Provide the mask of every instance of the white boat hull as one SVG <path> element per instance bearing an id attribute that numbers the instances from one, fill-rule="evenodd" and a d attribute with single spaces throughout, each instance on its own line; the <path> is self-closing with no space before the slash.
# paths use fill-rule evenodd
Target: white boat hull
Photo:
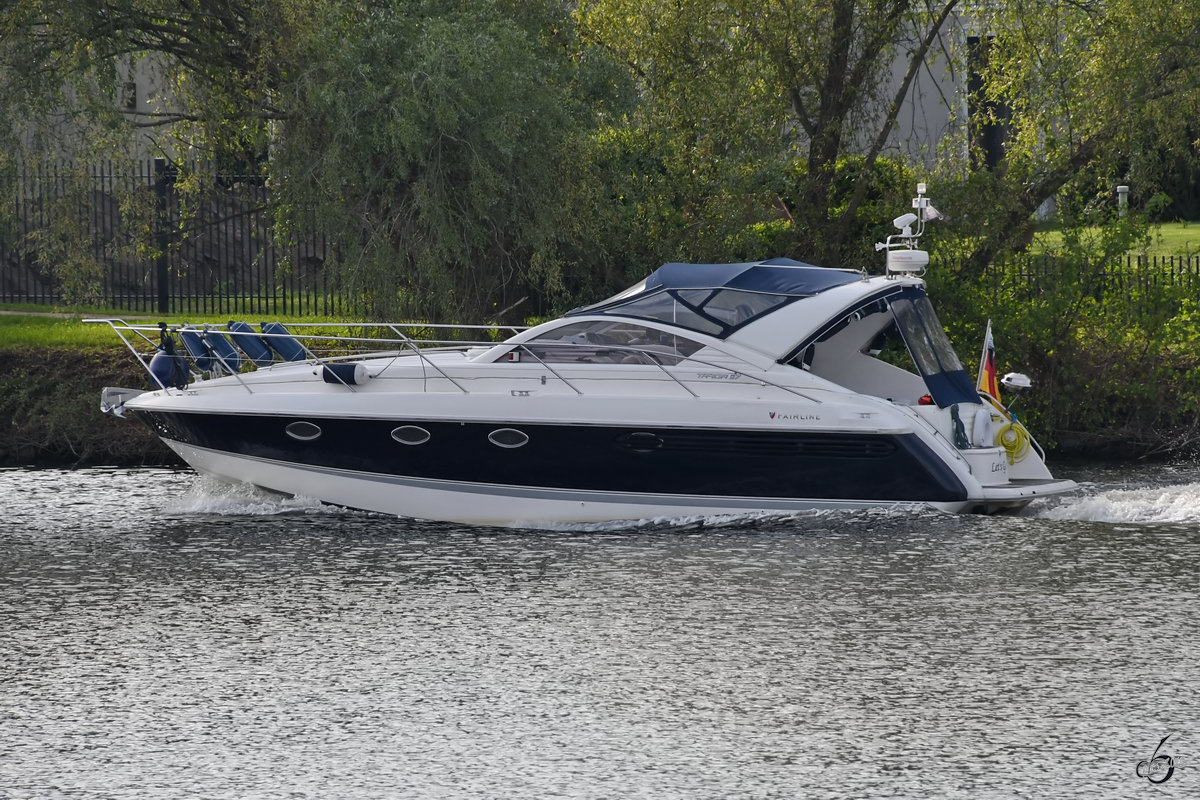
<path id="1" fill-rule="evenodd" d="M 323 467 L 316 467 L 222 452 L 163 439 L 168 446 L 197 471 L 231 483 L 247 483 L 277 493 L 314 498 L 333 505 L 400 516 L 474 524 L 516 527 L 720 516 L 737 516 L 878 508 L 929 508 L 952 513 L 975 511 L 988 513 L 1021 508 L 1038 497 L 1051 496 L 1075 488 L 1071 481 L 1032 482 L 1026 485 L 994 488 L 964 501 L 932 502 L 745 497 L 590 491 L 424 479 Z"/>

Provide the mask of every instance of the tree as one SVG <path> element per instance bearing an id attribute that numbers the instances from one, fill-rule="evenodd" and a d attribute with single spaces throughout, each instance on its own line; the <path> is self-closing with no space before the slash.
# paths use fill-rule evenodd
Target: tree
<path id="1" fill-rule="evenodd" d="M 770 16 L 750 16 L 755 35 L 770 58 L 796 124 L 794 146 L 804 152 L 806 169 L 798 194 L 801 202 L 826 217 L 813 228 L 813 246 L 828 260 L 843 255 L 849 234 L 865 198 L 872 169 L 895 131 L 897 118 L 917 76 L 959 2 L 955 0 L 924 4 L 910 0 L 806 2 L 799 0 L 778 0 Z M 854 174 L 854 187 L 840 208 L 832 203 L 839 162 L 849 154 L 863 157 Z M 902 79 L 891 95 L 886 94 L 886 77 L 896 63 L 903 67 Z"/>
<path id="2" fill-rule="evenodd" d="M 982 332 L 981 308 L 999 320 L 998 334 L 1006 327 L 1015 363 L 1030 371 L 1042 389 L 1030 397 L 1026 411 L 1041 416 L 1060 438 L 1137 456 L 1194 447 L 1197 392 L 1194 343 L 1198 332 L 1193 291 L 1170 275 L 1157 274 L 1124 259 L 1148 239 L 1146 218 L 1163 199 L 1157 195 L 1166 164 L 1189 163 L 1197 152 L 1193 122 L 1200 104 L 1200 8 L 1155 0 L 981 7 L 976 24 L 987 52 L 980 75 L 980 107 L 1002 110 L 1007 134 L 1002 158 L 991 168 L 963 176 L 960 168 L 949 173 L 947 208 L 954 216 L 939 244 L 956 255 L 940 262 L 957 267 L 933 276 L 930 282 L 940 297 L 961 302 L 951 318 L 978 320 L 976 332 Z M 1036 208 L 1053 198 L 1062 241 L 1043 263 L 1006 263 L 1033 238 Z M 1115 194 L 1116 184 L 1132 184 L 1140 201 L 1119 215 Z M 1061 403 L 1063 397 L 1086 398 L 1083 403 Z"/>
<path id="3" fill-rule="evenodd" d="M 832 0 L 721 1 L 631 3 L 627 0 L 592 0 L 580 4 L 578 16 L 584 37 L 603 44 L 631 69 L 642 91 L 642 106 L 630 126 L 666 131 L 669 157 L 680 161 L 674 184 L 684 204 L 706 205 L 704 198 L 731 195 L 724 205 L 744 212 L 731 218 L 735 227 L 781 219 L 795 222 L 788 247 L 798 255 L 837 265 L 857 248 L 851 237 L 873 181 L 873 173 L 895 130 L 897 114 L 957 5 L 957 0 L 928 5 L 914 0 Z M 897 60 L 905 66 L 900 84 L 889 93 L 887 78 Z M 850 171 L 850 191 L 840 188 Z M 734 234 L 726 228 L 725 242 Z"/>
<path id="4" fill-rule="evenodd" d="M 33 247 L 43 270 L 58 277 L 68 302 L 87 301 L 100 282 L 101 268 L 87 252 L 92 235 L 87 210 L 100 194 L 91 177 L 92 166 L 109 158 L 124 163 L 135 151 L 137 136 L 145 137 L 157 154 L 175 158 L 186 174 L 189 166 L 252 168 L 266 146 L 269 120 L 282 115 L 274 102 L 279 76 L 272 43 L 289 41 L 296 30 L 282 19 L 285 6 L 224 0 L 200 3 L 157 0 L 29 0 L 0 10 L 0 114 L 0 190 L 7 196 L 22 196 L 16 185 L 19 167 L 33 175 L 43 168 L 62 178 L 55 186 L 40 185 L 41 201 L 61 212 L 47 214 L 39 231 L 9 230 Z M 131 179 L 107 188 L 123 211 L 122 247 L 148 258 L 156 243 L 148 228 L 153 199 Z M 150 105 L 128 94 L 136 73 L 145 68 L 156 74 L 157 94 Z M 198 188 L 201 170 L 179 188 Z"/>
<path id="5" fill-rule="evenodd" d="M 1006 155 L 992 173 L 974 177 L 958 200 L 976 229 L 968 270 L 977 275 L 997 254 L 1022 244 L 1035 209 L 1056 196 L 1067 223 L 1093 224 L 1115 216 L 1115 185 L 1132 183 L 1143 198 L 1151 198 L 1163 177 L 1164 167 L 1197 152 L 1193 121 L 1200 110 L 1200 7 L 1163 0 L 1108 0 L 1099 2 L 987 5 L 977 8 L 977 27 L 990 33 L 980 92 L 991 107 L 1008 109 Z M 1091 202 L 1098 197 L 1108 200 L 1100 205 Z"/>
<path id="6" fill-rule="evenodd" d="M 232 0 L 28 0 L 0 12 L 0 72 L 5 78 L 0 105 L 7 113 L 8 124 L 0 128 L 7 152 L 29 156 L 84 157 L 124 148 L 133 129 L 165 131 L 160 143 L 165 151 L 195 143 L 203 148 L 261 147 L 265 120 L 285 113 L 274 106 L 273 93 L 279 82 L 278 46 L 297 31 L 286 21 L 293 6 Z M 165 82 L 164 107 L 145 112 L 125 107 L 119 100 L 139 61 L 149 60 Z M 202 141 L 188 137 L 208 134 Z M 241 127 L 241 136 L 229 135 Z"/>
<path id="7" fill-rule="evenodd" d="M 281 236 L 312 223 L 332 236 L 344 285 L 363 299 L 362 312 L 377 316 L 402 311 L 442 319 L 479 314 L 520 299 L 540 279 L 528 266 L 553 237 L 581 137 L 592 112 L 589 92 L 605 90 L 582 73 L 570 21 L 557 3 L 498 0 L 421 0 L 401 3 L 364 0 L 269 0 L 253 3 L 237 0 L 35 0 L 0 14 L 1 106 L 12 120 L 29 121 L 2 131 L 15 154 L 95 159 L 104 144 L 118 150 L 135 130 L 150 131 L 163 154 L 178 160 L 190 188 L 223 164 L 256 165 L 270 180 L 278 206 Z M 116 105 L 124 71 L 137 60 L 151 62 L 168 83 L 163 109 L 130 115 Z"/>

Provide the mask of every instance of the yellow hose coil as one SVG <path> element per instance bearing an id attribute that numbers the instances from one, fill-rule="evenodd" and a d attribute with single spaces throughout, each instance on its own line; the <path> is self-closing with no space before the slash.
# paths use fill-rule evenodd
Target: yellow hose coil
<path id="1" fill-rule="evenodd" d="M 1013 420 L 999 427 L 995 440 L 996 445 L 1002 447 L 1006 452 L 1010 465 L 1025 458 L 1030 449 L 1031 437 L 1029 433 L 1020 422 Z"/>

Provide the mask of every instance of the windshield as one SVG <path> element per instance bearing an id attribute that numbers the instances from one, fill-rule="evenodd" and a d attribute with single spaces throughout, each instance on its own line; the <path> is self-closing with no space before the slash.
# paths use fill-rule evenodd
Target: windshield
<path id="1" fill-rule="evenodd" d="M 602 314 L 651 319 L 718 337 L 724 338 L 737 329 L 795 299 L 787 295 L 722 288 L 690 288 L 666 290 L 651 293 L 617 307 L 597 312 Z"/>

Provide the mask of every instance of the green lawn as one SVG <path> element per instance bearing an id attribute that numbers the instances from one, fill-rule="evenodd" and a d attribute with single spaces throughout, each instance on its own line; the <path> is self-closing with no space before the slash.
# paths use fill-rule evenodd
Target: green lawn
<path id="1" fill-rule="evenodd" d="M 89 318 L 119 318 L 129 323 L 154 326 L 160 317 L 136 317 L 116 312 L 75 313 L 47 307 L 42 308 L 27 306 L 17 307 L 0 304 L 0 350 L 27 347 L 48 347 L 87 350 L 106 348 L 124 349 L 121 339 L 108 324 L 83 322 Z M 269 320 L 282 322 L 299 333 L 309 326 L 308 333 L 318 335 L 389 336 L 385 328 L 368 325 L 364 328 L 340 318 L 321 316 L 296 316 L 272 315 Z M 189 323 L 223 325 L 229 320 L 229 316 L 177 315 L 166 315 L 165 320 L 174 327 L 184 321 Z M 466 334 L 469 338 L 490 340 L 493 333 L 480 331 Z M 442 334 L 446 338 L 457 339 L 463 328 L 451 333 Z M 152 341 L 157 341 L 157 331 L 145 333 Z M 133 340 L 142 350 L 144 344 L 135 334 Z M 508 336 L 502 332 L 493 335 Z"/>
<path id="2" fill-rule="evenodd" d="M 120 346 L 120 340 L 107 325 L 84 324 L 78 318 L 30 315 L 15 313 L 1 313 L 0 318 L 0 349 L 15 348 L 30 346 L 57 347 L 76 349 L 94 349 L 102 347 Z"/>
<path id="3" fill-rule="evenodd" d="M 1152 230 L 1151 242 L 1145 250 L 1137 254 L 1151 256 L 1200 256 L 1200 223 L 1190 222 L 1165 223 Z M 1061 244 L 1061 233 L 1052 227 L 1036 233 L 1032 249 L 1036 252 L 1054 249 Z"/>
<path id="4" fill-rule="evenodd" d="M 1178 255 L 1187 256 L 1200 255 L 1200 224 L 1183 222 L 1162 225 L 1156 232 L 1151 245 L 1151 254 L 1166 255 Z"/>
<path id="5" fill-rule="evenodd" d="M 123 347 L 120 339 L 108 324 L 84 323 L 82 319 L 104 317 L 121 318 L 131 323 L 138 322 L 153 324 L 158 318 L 136 317 L 119 312 L 73 313 L 49 307 L 0 305 L 0 349 L 32 346 L 80 349 L 92 349 L 110 347 Z M 293 318 L 274 316 L 271 320 L 279 320 L 286 324 L 301 322 L 314 323 L 335 321 L 329 318 L 315 317 Z M 228 314 L 221 318 L 190 315 L 186 321 L 199 324 L 207 323 L 220 324 L 228 321 Z M 180 315 L 169 315 L 165 320 L 173 324 L 180 322 Z"/>

